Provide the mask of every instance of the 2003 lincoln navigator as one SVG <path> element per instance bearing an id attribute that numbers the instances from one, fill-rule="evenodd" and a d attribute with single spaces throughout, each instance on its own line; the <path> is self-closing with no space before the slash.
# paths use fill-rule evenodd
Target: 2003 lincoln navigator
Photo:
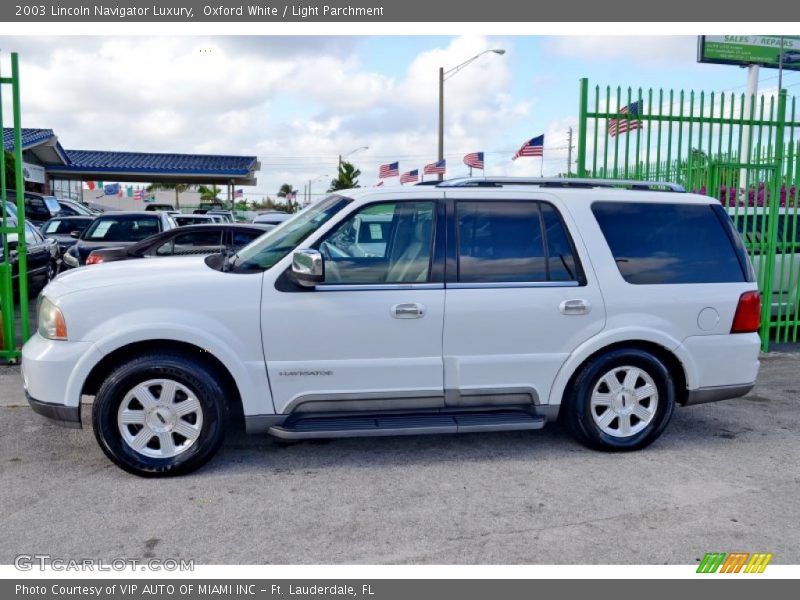
<path id="1" fill-rule="evenodd" d="M 80 396 L 95 395 L 91 423 L 102 450 L 120 467 L 135 474 L 152 476 L 188 473 L 216 454 L 230 420 L 242 417 L 248 430 L 290 439 L 538 429 L 560 416 L 580 441 L 600 450 L 634 450 L 652 443 L 665 429 L 675 406 L 742 396 L 754 385 L 759 367 L 760 296 L 741 239 L 720 203 L 667 184 L 611 181 L 526 179 L 467 179 L 395 189 L 358 189 L 334 195 L 301 212 L 235 254 L 112 263 L 63 273 L 47 286 L 40 301 L 38 332 L 24 346 L 22 368 L 25 387 L 32 409 L 69 426 L 80 426 Z"/>

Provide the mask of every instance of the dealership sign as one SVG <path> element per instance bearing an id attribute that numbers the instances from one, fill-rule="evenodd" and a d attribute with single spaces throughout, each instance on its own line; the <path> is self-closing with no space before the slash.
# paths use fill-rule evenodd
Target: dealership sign
<path id="1" fill-rule="evenodd" d="M 42 184 L 45 183 L 45 171 L 44 167 L 34 164 L 26 162 L 23 162 L 23 177 L 25 181 Z"/>
<path id="2" fill-rule="evenodd" d="M 699 36 L 698 45 L 698 62 L 743 65 L 757 65 L 775 68 L 779 67 L 781 40 L 781 36 L 749 35 L 722 35 L 720 36 Z M 783 69 L 800 70 L 800 36 L 783 36 Z"/>

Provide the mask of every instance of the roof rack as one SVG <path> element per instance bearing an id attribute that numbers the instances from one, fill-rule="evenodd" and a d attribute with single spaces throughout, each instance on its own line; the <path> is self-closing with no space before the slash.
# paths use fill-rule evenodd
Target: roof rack
<path id="1" fill-rule="evenodd" d="M 668 182 L 654 181 L 644 181 L 621 179 L 562 178 L 510 177 L 467 177 L 446 180 L 438 183 L 437 187 L 502 187 L 508 185 L 523 186 L 527 185 L 532 186 L 556 188 L 590 189 L 595 188 L 624 188 L 632 190 L 674 192 L 672 193 L 685 193 L 685 189 L 680 185 Z"/>

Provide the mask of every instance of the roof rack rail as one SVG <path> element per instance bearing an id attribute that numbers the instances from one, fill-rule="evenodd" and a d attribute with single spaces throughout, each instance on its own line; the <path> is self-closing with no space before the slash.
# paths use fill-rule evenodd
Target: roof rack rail
<path id="1" fill-rule="evenodd" d="M 668 182 L 656 181 L 645 181 L 622 179 L 563 178 L 509 177 L 467 177 L 446 180 L 438 183 L 437 187 L 502 187 L 506 185 L 532 186 L 558 188 L 590 189 L 595 188 L 625 188 L 633 190 L 675 192 L 673 193 L 685 193 L 685 189 L 680 185 Z"/>

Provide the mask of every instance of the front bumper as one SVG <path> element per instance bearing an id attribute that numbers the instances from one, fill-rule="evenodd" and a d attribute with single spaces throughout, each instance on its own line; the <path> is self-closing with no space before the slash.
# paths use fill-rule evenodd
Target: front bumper
<path id="1" fill-rule="evenodd" d="M 41 401 L 34 398 L 26 391 L 26 397 L 29 404 L 35 412 L 50 419 L 60 426 L 71 428 L 81 428 L 80 406 L 75 407 L 53 404 Z"/>

